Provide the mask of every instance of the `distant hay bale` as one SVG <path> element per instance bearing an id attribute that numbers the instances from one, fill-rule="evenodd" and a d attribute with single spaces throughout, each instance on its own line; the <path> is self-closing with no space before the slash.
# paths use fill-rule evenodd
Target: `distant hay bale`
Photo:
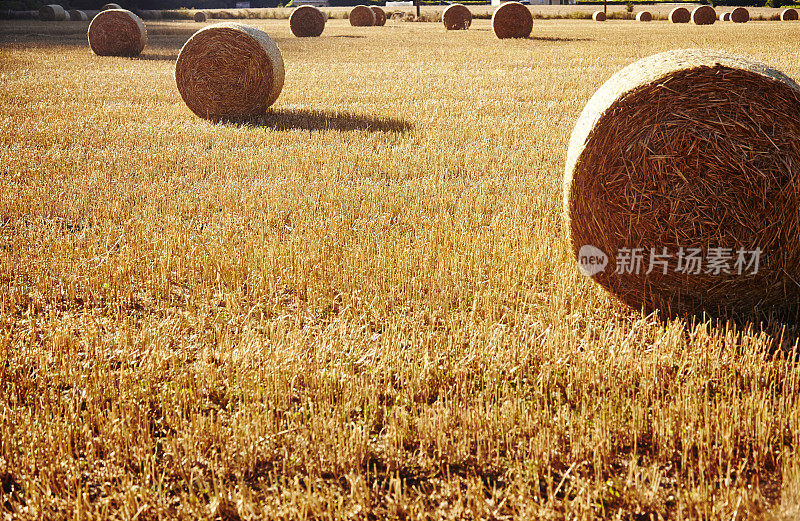
<path id="1" fill-rule="evenodd" d="M 571 245 L 584 274 L 634 308 L 675 312 L 751 312 L 774 307 L 800 307 L 800 185 L 797 181 L 797 166 L 800 162 L 800 86 L 782 73 L 746 58 L 717 51 L 677 49 L 643 59 L 616 73 L 593 95 L 579 117 L 571 137 L 566 162 L 564 186 L 565 222 Z"/>
<path id="2" fill-rule="evenodd" d="M 233 120 L 262 116 L 277 99 L 283 87 L 285 75 L 284 63 L 279 49 L 266 33 L 248 26 L 232 22 L 226 22 L 211 25 L 195 33 L 184 45 L 177 58 L 175 76 L 180 95 L 190 110 L 201 117 L 213 120 Z"/>
<path id="3" fill-rule="evenodd" d="M 691 14 L 687 8 L 683 7 L 676 7 L 670 11 L 669 16 L 670 22 L 675 23 L 689 23 L 691 19 Z"/>
<path id="4" fill-rule="evenodd" d="M 67 13 L 62 6 L 53 4 L 42 6 L 39 10 L 39 19 L 43 21 L 64 21 L 68 19 Z"/>
<path id="5" fill-rule="evenodd" d="M 370 7 L 363 5 L 358 5 L 351 10 L 348 16 L 351 26 L 371 26 L 375 25 L 375 13 Z"/>
<path id="6" fill-rule="evenodd" d="M 371 6 L 375 16 L 375 21 L 374 26 L 385 26 L 387 20 L 387 16 L 385 11 L 381 7 L 375 6 Z"/>
<path id="7" fill-rule="evenodd" d="M 104 5 L 103 5 L 100 10 L 100 11 L 111 10 L 118 10 L 123 8 L 118 4 L 113 3 L 109 3 Z"/>
<path id="8" fill-rule="evenodd" d="M 730 21 L 737 23 L 744 23 L 748 22 L 750 18 L 749 16 L 749 12 L 746 8 L 742 7 L 737 7 L 731 12 L 730 17 Z"/>
<path id="9" fill-rule="evenodd" d="M 70 21 L 88 21 L 88 16 L 84 11 L 78 10 L 70 10 L 67 12 Z"/>
<path id="10" fill-rule="evenodd" d="M 147 41 L 146 29 L 141 19 L 130 11 L 119 9 L 103 10 L 95 16 L 89 26 L 88 33 L 88 41 L 93 52 L 99 56 L 136 56 L 140 54 L 146 45 Z"/>
<path id="11" fill-rule="evenodd" d="M 326 22 L 326 18 L 322 11 L 315 6 L 307 5 L 301 5 L 292 11 L 289 20 L 290 29 L 293 35 L 297 37 L 317 37 L 321 35 L 325 27 Z"/>
<path id="12" fill-rule="evenodd" d="M 637 21 L 642 22 L 648 22 L 652 21 L 652 15 L 650 12 L 646 11 L 642 11 L 638 13 L 637 12 L 636 19 Z"/>
<path id="13" fill-rule="evenodd" d="M 207 14 L 205 12 L 199 11 L 194 14 L 194 21 L 197 22 L 206 22 L 208 18 Z"/>
<path id="14" fill-rule="evenodd" d="M 780 16 L 781 21 L 794 21 L 798 20 L 798 11 L 792 8 L 787 8 L 782 11 Z"/>
<path id="15" fill-rule="evenodd" d="M 492 16 L 491 21 L 492 28 L 496 36 L 501 39 L 512 38 L 526 38 L 530 36 L 533 28 L 533 17 L 529 9 L 524 5 L 518 2 L 510 1 L 502 4 L 495 10 Z"/>
<path id="16" fill-rule="evenodd" d="M 472 20 L 472 13 L 467 7 L 462 4 L 452 4 L 444 10 L 442 17 L 442 22 L 447 30 L 464 30 L 470 27 Z"/>
<path id="17" fill-rule="evenodd" d="M 729 12 L 725 12 L 720 15 L 720 21 L 726 22 L 731 20 L 731 13 Z"/>
<path id="18" fill-rule="evenodd" d="M 601 22 L 606 21 L 607 17 L 604 11 L 595 11 L 592 16 L 593 21 Z"/>
<path id="19" fill-rule="evenodd" d="M 717 18 L 716 11 L 711 6 L 705 5 L 701 5 L 694 9 L 691 14 L 691 20 L 696 25 L 709 25 L 714 24 Z"/>

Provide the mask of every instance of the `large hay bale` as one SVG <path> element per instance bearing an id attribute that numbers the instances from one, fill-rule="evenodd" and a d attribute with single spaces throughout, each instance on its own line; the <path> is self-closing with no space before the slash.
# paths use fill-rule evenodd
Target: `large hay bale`
<path id="1" fill-rule="evenodd" d="M 248 26 L 232 22 L 226 22 L 209 26 L 195 33 L 184 45 L 180 52 L 176 63 L 175 78 L 181 96 L 191 111 L 200 117 L 216 120 L 231 120 L 251 118 L 261 116 L 276 101 L 283 87 L 285 75 L 284 63 L 279 49 L 266 33 Z"/>
<path id="2" fill-rule="evenodd" d="M 501 39 L 510 38 L 526 38 L 530 36 L 533 28 L 533 17 L 529 9 L 524 5 L 518 2 L 510 1 L 502 4 L 495 10 L 492 16 L 491 21 L 492 28 L 496 36 Z"/>
<path id="3" fill-rule="evenodd" d="M 737 23 L 745 23 L 749 21 L 749 12 L 746 8 L 742 7 L 737 7 L 731 12 L 730 17 L 730 21 Z"/>
<path id="4" fill-rule="evenodd" d="M 88 21 L 88 16 L 84 11 L 80 10 L 70 10 L 67 12 L 70 21 Z"/>
<path id="5" fill-rule="evenodd" d="M 701 5 L 694 9 L 691 14 L 691 20 L 696 25 L 709 25 L 714 24 L 717 18 L 716 11 L 711 6 L 705 5 Z"/>
<path id="6" fill-rule="evenodd" d="M 638 13 L 637 12 L 636 19 L 637 21 L 642 22 L 648 22 L 652 21 L 652 15 L 650 12 L 646 11 L 642 11 Z"/>
<path id="7" fill-rule="evenodd" d="M 730 19 L 731 13 L 729 12 L 725 12 L 720 15 L 720 21 L 726 22 L 731 20 Z"/>
<path id="8" fill-rule="evenodd" d="M 592 16 L 593 21 L 601 22 L 606 21 L 607 17 L 604 11 L 595 11 Z"/>
<path id="9" fill-rule="evenodd" d="M 701 310 L 749 313 L 756 309 L 797 305 L 800 301 L 800 192 L 797 168 L 800 163 L 800 86 L 780 72 L 741 57 L 717 51 L 674 50 L 643 59 L 616 73 L 594 94 L 582 112 L 572 134 L 566 162 L 564 192 L 566 224 L 572 248 L 587 275 L 633 308 L 660 309 L 670 313 Z"/>
<path id="10" fill-rule="evenodd" d="M 193 16 L 195 22 L 206 22 L 208 18 L 207 14 L 203 11 L 199 11 L 194 14 L 194 18 Z"/>
<path id="11" fill-rule="evenodd" d="M 797 10 L 791 8 L 787 8 L 782 11 L 780 17 L 781 15 L 781 21 L 794 21 L 798 20 L 798 14 Z"/>
<path id="12" fill-rule="evenodd" d="M 302 5 L 293 10 L 289 19 L 289 24 L 292 34 L 297 37 L 317 37 L 321 35 L 325 27 L 326 22 L 326 18 L 322 11 L 315 6 L 307 5 Z"/>
<path id="13" fill-rule="evenodd" d="M 118 10 L 123 8 L 118 4 L 114 3 L 109 3 L 104 5 L 103 5 L 100 10 L 100 11 L 111 10 Z"/>
<path id="14" fill-rule="evenodd" d="M 67 13 L 62 6 L 53 4 L 42 6 L 39 10 L 39 19 L 43 21 L 64 21 L 68 19 Z"/>
<path id="15" fill-rule="evenodd" d="M 351 26 L 371 26 L 375 25 L 375 12 L 367 6 L 363 5 L 358 5 L 351 10 L 348 16 Z"/>
<path id="16" fill-rule="evenodd" d="M 90 47 L 95 54 L 101 56 L 138 56 L 147 44 L 147 35 L 145 26 L 140 18 L 133 13 L 123 9 L 103 10 L 94 17 L 88 28 L 88 39 Z"/>
<path id="17" fill-rule="evenodd" d="M 386 12 L 380 7 L 376 6 L 370 6 L 375 15 L 375 21 L 374 26 L 385 26 L 387 18 Z"/>
<path id="18" fill-rule="evenodd" d="M 691 19 L 691 13 L 687 8 L 683 7 L 676 7 L 670 11 L 669 16 L 670 22 L 675 23 L 688 23 Z"/>
<path id="19" fill-rule="evenodd" d="M 442 22 L 447 30 L 464 30 L 470 27 L 472 20 L 472 13 L 467 7 L 462 4 L 452 4 L 444 10 L 442 17 Z"/>

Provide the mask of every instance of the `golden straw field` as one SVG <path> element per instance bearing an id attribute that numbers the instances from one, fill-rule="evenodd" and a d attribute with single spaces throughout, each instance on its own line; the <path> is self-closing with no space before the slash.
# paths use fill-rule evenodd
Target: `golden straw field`
<path id="1" fill-rule="evenodd" d="M 294 39 L 285 20 L 247 20 L 270 35 L 283 53 L 287 71 L 284 90 L 266 117 L 248 124 L 214 124 L 192 115 L 174 85 L 174 62 L 183 43 L 205 23 L 146 21 L 149 43 L 139 59 L 94 57 L 86 42 L 87 23 L 0 22 L 0 444 L 0 511 L 5 519 L 588 519 L 791 519 L 800 514 L 800 369 L 797 353 L 798 327 L 792 323 L 721 322 L 695 317 L 667 320 L 631 311 L 578 273 L 562 227 L 562 180 L 567 143 L 575 121 L 590 96 L 611 74 L 636 59 L 677 47 L 715 48 L 743 53 L 800 79 L 797 23 L 758 22 L 700 27 L 662 22 L 537 20 L 530 40 L 497 40 L 483 18 L 466 31 L 447 31 L 438 23 L 387 22 L 386 27 L 350 27 L 346 20 L 330 19 L 321 38 Z"/>

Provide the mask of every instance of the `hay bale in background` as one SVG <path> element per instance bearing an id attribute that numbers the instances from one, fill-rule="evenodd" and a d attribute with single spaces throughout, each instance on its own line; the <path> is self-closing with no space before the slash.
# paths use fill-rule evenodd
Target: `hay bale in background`
<path id="1" fill-rule="evenodd" d="M 797 10 L 791 8 L 787 8 L 782 11 L 780 16 L 781 21 L 794 21 L 798 20 L 798 14 Z"/>
<path id="2" fill-rule="evenodd" d="M 387 18 L 385 11 L 381 7 L 375 6 L 370 6 L 375 15 L 375 21 L 374 26 L 385 26 Z"/>
<path id="3" fill-rule="evenodd" d="M 111 10 L 118 10 L 123 8 L 118 4 L 113 3 L 109 3 L 104 5 L 103 5 L 100 10 L 100 11 Z"/>
<path id="4" fill-rule="evenodd" d="M 730 21 L 730 17 L 731 13 L 729 12 L 725 12 L 720 15 L 719 19 L 724 22 L 729 21 Z"/>
<path id="5" fill-rule="evenodd" d="M 197 22 L 206 22 L 208 18 L 207 14 L 205 12 L 199 11 L 194 14 L 194 21 Z"/>
<path id="6" fill-rule="evenodd" d="M 367 6 L 363 5 L 358 5 L 351 10 L 348 16 L 351 26 L 372 26 L 376 23 L 374 11 Z"/>
<path id="7" fill-rule="evenodd" d="M 99 56 L 138 56 L 147 44 L 147 35 L 145 27 L 141 19 L 132 12 L 121 9 L 103 10 L 95 16 L 89 26 L 88 33 L 88 41 L 93 52 Z"/>
<path id="8" fill-rule="evenodd" d="M 691 14 L 687 8 L 681 7 L 676 7 L 670 11 L 669 16 L 670 22 L 675 23 L 688 23 L 691 19 Z"/>
<path id="9" fill-rule="evenodd" d="M 745 23 L 749 21 L 749 12 L 746 8 L 742 7 L 737 7 L 731 12 L 730 17 L 730 21 L 737 23 Z"/>
<path id="10" fill-rule="evenodd" d="M 596 282 L 634 308 L 659 309 L 674 312 L 706 310 L 750 313 L 755 308 L 800 304 L 800 188 L 795 167 L 800 163 L 800 86 L 780 72 L 741 57 L 717 51 L 675 50 L 642 59 L 613 75 L 589 100 L 572 133 L 566 162 L 564 192 L 566 225 L 574 254 L 599 256 L 588 244 L 607 255 L 608 264 L 602 269 L 585 270 Z M 640 247 L 644 256 L 638 274 L 625 256 Z M 750 263 L 761 248 L 756 271 Z M 700 257 L 700 265 L 689 264 L 692 255 Z M 651 264 L 654 252 L 663 263 Z M 744 254 L 744 265 L 735 263 Z"/>
<path id="11" fill-rule="evenodd" d="M 39 10 L 39 19 L 43 21 L 64 21 L 68 19 L 67 13 L 62 6 L 53 4 L 42 6 Z"/>
<path id="12" fill-rule="evenodd" d="M 652 15 L 650 12 L 646 11 L 642 11 L 638 13 L 637 12 L 636 19 L 637 21 L 642 22 L 648 22 L 652 21 Z"/>
<path id="13" fill-rule="evenodd" d="M 210 25 L 195 33 L 184 45 L 179 54 L 176 64 L 175 77 L 179 92 L 189 109 L 198 116 L 214 120 L 227 119 L 243 119 L 261 116 L 276 101 L 283 87 L 285 75 L 284 63 L 279 49 L 266 33 L 248 26 L 231 22 Z"/>
<path id="14" fill-rule="evenodd" d="M 467 29 L 470 27 L 472 20 L 472 13 L 467 7 L 462 4 L 452 4 L 443 11 L 442 18 L 442 22 L 447 30 L 462 30 Z"/>
<path id="15" fill-rule="evenodd" d="M 289 19 L 289 24 L 292 34 L 297 37 L 317 37 L 321 35 L 325 27 L 326 22 L 326 18 L 322 11 L 315 6 L 307 5 L 302 5 L 293 10 Z"/>
<path id="16" fill-rule="evenodd" d="M 496 36 L 501 39 L 510 38 L 526 38 L 531 34 L 533 27 L 533 17 L 529 9 L 524 5 L 518 2 L 510 1 L 500 5 L 494 12 L 491 19 L 492 28 Z"/>
<path id="17" fill-rule="evenodd" d="M 592 20 L 600 22 L 606 21 L 607 18 L 605 12 L 601 11 L 595 11 L 592 16 Z"/>
<path id="18" fill-rule="evenodd" d="M 88 21 L 88 16 L 84 11 L 78 10 L 70 10 L 67 12 L 70 21 Z"/>
<path id="19" fill-rule="evenodd" d="M 694 9 L 691 14 L 691 20 L 696 25 L 709 25 L 714 24 L 717 18 L 716 11 L 711 6 L 705 5 L 701 5 Z"/>

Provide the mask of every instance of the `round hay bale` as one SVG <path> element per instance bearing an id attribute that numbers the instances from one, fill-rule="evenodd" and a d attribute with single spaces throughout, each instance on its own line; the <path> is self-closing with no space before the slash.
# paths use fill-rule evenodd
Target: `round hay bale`
<path id="1" fill-rule="evenodd" d="M 675 23 L 688 23 L 691 19 L 691 14 L 687 8 L 683 7 L 676 7 L 670 11 L 669 16 L 670 22 Z"/>
<path id="2" fill-rule="evenodd" d="M 749 12 L 746 8 L 742 7 L 737 7 L 731 12 L 730 17 L 730 21 L 737 23 L 745 23 L 749 21 Z"/>
<path id="3" fill-rule="evenodd" d="M 197 22 L 206 22 L 208 18 L 207 14 L 205 12 L 199 11 L 194 14 L 194 21 Z"/>
<path id="4" fill-rule="evenodd" d="M 232 22 L 226 22 L 209 26 L 195 33 L 184 45 L 177 58 L 175 76 L 180 95 L 191 111 L 201 117 L 213 120 L 236 120 L 261 116 L 277 99 L 283 87 L 285 75 L 284 63 L 280 50 L 266 33 L 248 26 Z"/>
<path id="5" fill-rule="evenodd" d="M 351 10 L 348 16 L 351 26 L 371 26 L 375 25 L 375 12 L 367 6 L 363 5 L 358 5 Z"/>
<path id="6" fill-rule="evenodd" d="M 326 18 L 322 11 L 315 6 L 307 5 L 302 5 L 293 10 L 290 16 L 289 21 L 290 29 L 293 35 L 297 37 L 317 37 L 321 35 L 324 29 L 326 22 Z"/>
<path id="7" fill-rule="evenodd" d="M 113 3 L 109 3 L 104 5 L 103 5 L 100 10 L 100 11 L 111 10 L 118 10 L 123 8 L 118 4 Z"/>
<path id="8" fill-rule="evenodd" d="M 800 305 L 800 189 L 796 165 L 800 164 L 800 86 L 780 72 L 738 56 L 717 51 L 675 50 L 645 58 L 616 73 L 594 94 L 582 112 L 571 136 L 566 163 L 564 187 L 566 230 L 583 272 L 624 302 L 637 309 L 664 310 L 669 314 L 690 311 L 753 313 L 764 308 Z"/>
<path id="9" fill-rule="evenodd" d="M 782 11 L 780 16 L 781 21 L 794 21 L 798 20 L 798 11 L 792 8 L 787 8 Z"/>
<path id="10" fill-rule="evenodd" d="M 146 29 L 141 19 L 130 11 L 120 9 L 104 10 L 94 17 L 88 28 L 88 40 L 92 51 L 99 56 L 138 56 L 147 44 L 147 36 Z"/>
<path id="11" fill-rule="evenodd" d="M 652 21 L 652 15 L 650 12 L 646 11 L 642 11 L 638 13 L 637 12 L 636 19 L 637 21 L 642 22 L 648 22 Z"/>
<path id="12" fill-rule="evenodd" d="M 372 9 L 375 15 L 375 21 L 374 26 L 385 26 L 387 18 L 385 11 L 381 7 L 375 6 L 371 6 L 371 10 Z"/>
<path id="13" fill-rule="evenodd" d="M 607 17 L 604 11 L 595 11 L 592 16 L 592 19 L 597 22 L 601 22 L 606 21 Z"/>
<path id="14" fill-rule="evenodd" d="M 720 15 L 720 21 L 726 22 L 731 20 L 731 13 L 729 12 L 725 12 Z"/>
<path id="15" fill-rule="evenodd" d="M 84 11 L 78 10 L 70 10 L 67 12 L 70 21 L 88 21 L 88 16 Z"/>
<path id="16" fill-rule="evenodd" d="M 716 11 L 711 6 L 705 5 L 701 5 L 694 9 L 691 14 L 691 20 L 696 25 L 709 25 L 714 24 L 717 18 Z"/>
<path id="17" fill-rule="evenodd" d="M 67 13 L 62 6 L 53 4 L 42 6 L 39 10 L 39 19 L 43 21 L 64 21 L 68 19 Z"/>
<path id="18" fill-rule="evenodd" d="M 445 9 L 442 15 L 442 22 L 447 30 L 464 30 L 470 27 L 472 20 L 472 13 L 467 7 L 461 4 L 452 4 Z"/>
<path id="19" fill-rule="evenodd" d="M 533 28 L 533 17 L 529 9 L 524 5 L 518 2 L 510 1 L 504 3 L 497 8 L 492 15 L 491 22 L 492 28 L 496 36 L 501 39 L 512 38 L 526 38 L 530 36 Z"/>

